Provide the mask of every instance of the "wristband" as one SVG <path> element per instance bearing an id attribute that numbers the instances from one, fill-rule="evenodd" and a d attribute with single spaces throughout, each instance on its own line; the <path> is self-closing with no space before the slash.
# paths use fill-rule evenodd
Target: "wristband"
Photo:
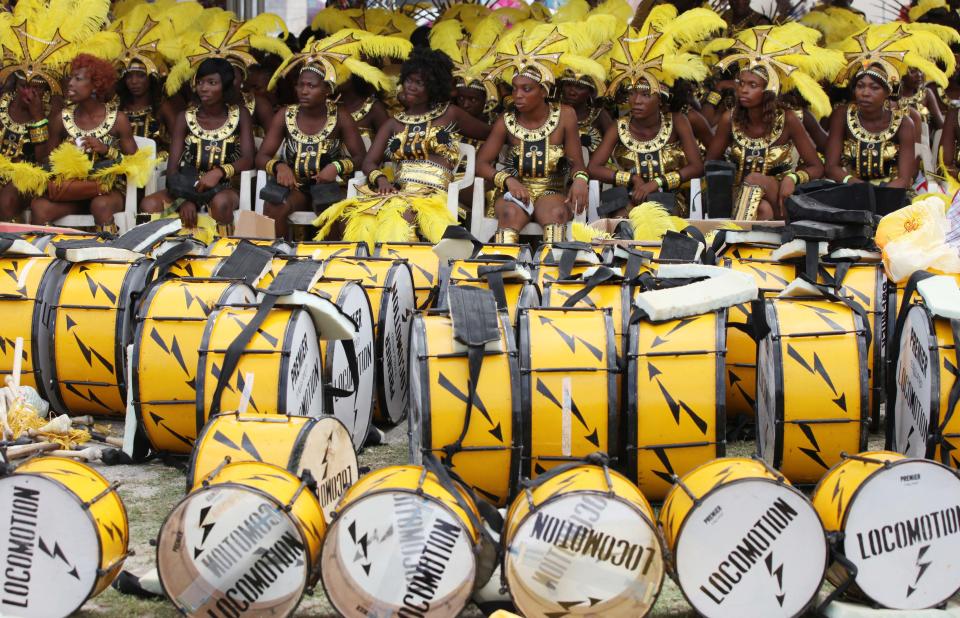
<path id="1" fill-rule="evenodd" d="M 36 128 L 46 126 L 48 125 L 48 119 L 40 119 L 42 120 L 36 122 L 25 125 L 29 128 Z"/>
<path id="2" fill-rule="evenodd" d="M 573 176 L 573 180 L 581 179 L 589 183 L 590 178 L 588 173 L 584 171 L 577 171 Z"/>
<path id="3" fill-rule="evenodd" d="M 664 179 L 662 176 L 658 176 L 653 179 L 653 180 L 658 186 L 659 187 L 661 191 L 663 191 L 665 182 L 664 183 Z"/>
<path id="4" fill-rule="evenodd" d="M 343 173 L 343 169 L 341 164 L 340 161 L 334 161 L 330 164 L 337 170 L 337 175 L 342 177 Z"/>
<path id="5" fill-rule="evenodd" d="M 116 147 L 110 146 L 104 156 L 107 160 L 116 160 L 121 158 L 121 153 Z"/>
<path id="6" fill-rule="evenodd" d="M 498 190 L 502 191 L 506 191 L 506 184 L 509 179 L 513 177 L 513 176 L 510 172 L 505 170 L 501 170 L 495 174 L 493 181 L 494 185 Z"/>
<path id="7" fill-rule="evenodd" d="M 795 185 L 799 184 L 799 178 L 797 174 L 793 172 L 790 172 L 783 175 L 784 179 L 788 178 L 792 180 L 793 181 Z"/>
<path id="8" fill-rule="evenodd" d="M 385 176 L 385 175 L 382 171 L 378 169 L 379 170 L 373 170 L 370 174 L 368 178 L 368 183 L 371 188 L 376 188 L 378 179 Z"/>
<path id="9" fill-rule="evenodd" d="M 629 186 L 632 175 L 631 173 L 624 171 L 617 171 L 615 177 L 615 185 L 621 187 L 625 187 Z"/>
<path id="10" fill-rule="evenodd" d="M 28 131 L 29 137 L 29 141 L 34 144 L 46 142 L 48 138 L 48 130 L 45 124 L 38 127 L 30 127 Z"/>
<path id="11" fill-rule="evenodd" d="M 276 177 L 276 169 L 278 165 L 281 161 L 277 159 L 271 159 L 266 163 L 265 167 L 265 171 L 270 175 Z"/>
<path id="12" fill-rule="evenodd" d="M 847 184 L 853 177 L 853 175 L 849 174 L 842 179 L 841 184 Z"/>
<path id="13" fill-rule="evenodd" d="M 674 172 L 667 173 L 664 178 L 667 185 L 668 190 L 672 191 L 678 189 L 681 184 L 681 180 L 679 172 Z"/>
<path id="14" fill-rule="evenodd" d="M 340 173 L 341 177 L 347 176 L 352 174 L 354 170 L 354 165 L 352 159 L 342 159 L 336 162 L 339 163 Z"/>
<path id="15" fill-rule="evenodd" d="M 233 165 L 229 164 L 225 164 L 220 166 L 223 173 L 225 179 L 232 178 L 235 174 L 235 169 Z"/>
<path id="16" fill-rule="evenodd" d="M 809 173 L 799 169 L 796 173 L 797 179 L 796 184 L 804 184 L 810 181 Z"/>
<path id="17" fill-rule="evenodd" d="M 719 92 L 713 91 L 707 95 L 706 100 L 707 103 L 715 107 L 722 101 L 722 96 Z"/>

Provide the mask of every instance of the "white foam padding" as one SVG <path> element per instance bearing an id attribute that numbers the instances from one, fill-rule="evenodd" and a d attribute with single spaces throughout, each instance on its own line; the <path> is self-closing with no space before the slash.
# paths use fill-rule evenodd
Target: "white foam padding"
<path id="1" fill-rule="evenodd" d="M 830 253 L 829 257 L 835 259 L 846 259 L 855 258 L 863 262 L 879 262 L 883 259 L 881 253 L 857 249 L 841 248 Z"/>
<path id="2" fill-rule="evenodd" d="M 11 245 L 4 253 L 6 255 L 14 255 L 39 256 L 46 255 L 44 252 L 32 244 L 22 239 L 18 238 L 19 239 L 14 239 Z"/>
<path id="3" fill-rule="evenodd" d="M 604 266 L 593 266 L 583 271 L 579 276 L 581 280 L 586 280 L 593 276 L 600 268 L 604 268 Z M 614 273 L 614 277 L 621 278 L 623 277 L 622 271 L 619 267 L 605 266 Z"/>
<path id="4" fill-rule="evenodd" d="M 757 298 L 759 291 L 754 278 L 748 274 L 719 267 L 690 264 L 664 264 L 658 271 L 658 278 L 691 278 L 708 277 L 705 280 L 694 282 L 684 286 L 638 293 L 634 300 L 635 305 L 646 313 L 650 320 L 655 322 L 701 314 L 725 308 L 749 301 Z"/>
<path id="5" fill-rule="evenodd" d="M 166 219 L 166 223 L 162 226 L 158 226 L 154 233 L 146 237 L 137 245 L 132 249 L 137 252 L 144 252 L 159 243 L 162 239 L 175 234 L 182 229 L 182 220 L 178 217 Z"/>
<path id="6" fill-rule="evenodd" d="M 600 259 L 594 251 L 582 250 L 578 250 L 574 262 L 576 264 L 588 264 L 595 265 L 600 263 Z M 552 258 L 559 264 L 564 251 L 561 249 L 551 248 Z"/>
<path id="7" fill-rule="evenodd" d="M 474 244 L 468 239 L 457 239 L 447 238 L 441 240 L 433 246 L 432 250 L 440 259 L 443 264 L 449 260 L 454 259 L 462 260 L 471 258 L 474 252 Z"/>
<path id="8" fill-rule="evenodd" d="M 795 240 L 783 244 L 771 253 L 771 259 L 778 261 L 781 260 L 799 257 L 806 255 L 806 246 L 807 242 L 803 239 L 793 239 Z M 824 242 L 818 242 L 818 255 L 822 256 L 826 254 L 828 250 L 828 243 Z"/>
<path id="9" fill-rule="evenodd" d="M 307 310 L 316 327 L 319 339 L 326 340 L 343 340 L 353 338 L 357 332 L 357 327 L 351 319 L 334 303 L 315 294 L 302 291 L 297 291 L 289 295 L 282 296 L 277 299 L 276 304 L 286 306 L 300 306 Z"/>
<path id="10" fill-rule="evenodd" d="M 143 257 L 143 254 L 125 249 L 118 248 L 106 245 L 94 247 L 66 249 L 64 260 L 74 263 L 78 263 L 95 260 L 128 260 L 132 261 Z"/>
<path id="11" fill-rule="evenodd" d="M 765 244 L 777 246 L 782 244 L 782 238 L 780 234 L 774 232 L 762 231 L 718 230 L 718 232 L 725 231 L 725 244 L 729 245 L 744 244 Z"/>
<path id="12" fill-rule="evenodd" d="M 937 275 L 920 281 L 917 285 L 917 291 L 922 297 L 927 308 L 936 316 L 948 319 L 960 319 L 960 288 L 953 277 L 941 275 Z"/>
<path id="13" fill-rule="evenodd" d="M 788 284 L 778 295 L 778 297 L 788 298 L 789 297 L 799 297 L 822 296 L 822 293 L 819 289 L 803 279 L 797 278 Z"/>
<path id="14" fill-rule="evenodd" d="M 186 242 L 190 244 L 190 250 L 186 255 L 193 256 L 204 256 L 207 250 L 206 246 L 202 243 L 198 241 L 190 239 L 183 239 L 181 240 L 168 240 L 163 242 L 154 253 L 155 257 L 159 257 L 163 255 L 168 251 Z"/>

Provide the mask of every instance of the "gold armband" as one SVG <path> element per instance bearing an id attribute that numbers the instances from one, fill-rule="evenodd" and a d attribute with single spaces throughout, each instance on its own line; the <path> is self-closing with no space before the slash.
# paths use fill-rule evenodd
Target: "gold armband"
<path id="1" fill-rule="evenodd" d="M 501 170 L 495 174 L 493 181 L 494 185 L 498 190 L 506 192 L 506 184 L 509 179 L 513 177 L 511 173 L 505 170 Z"/>
<path id="2" fill-rule="evenodd" d="M 678 189 L 681 184 L 681 178 L 679 172 L 668 172 L 664 177 L 668 190 L 672 191 Z"/>
<path id="3" fill-rule="evenodd" d="M 48 138 L 48 129 L 46 125 L 35 127 L 31 127 L 29 130 L 29 141 L 34 144 L 46 142 Z"/>
<path id="4" fill-rule="evenodd" d="M 276 166 L 282 162 L 278 159 L 271 159 L 266 163 L 265 167 L 265 171 L 270 175 L 276 177 Z"/>
<path id="5" fill-rule="evenodd" d="M 341 177 L 347 176 L 353 173 L 354 169 L 354 165 L 352 159 L 342 159 L 338 161 L 340 168 L 340 173 Z"/>
<path id="6" fill-rule="evenodd" d="M 707 95 L 706 100 L 707 103 L 715 107 L 718 106 L 722 99 L 722 95 L 719 92 L 713 91 Z"/>
<path id="7" fill-rule="evenodd" d="M 810 181 L 809 173 L 805 171 L 799 170 L 795 172 L 797 179 L 796 184 L 804 184 Z"/>
<path id="8" fill-rule="evenodd" d="M 103 156 L 109 160 L 116 160 L 120 159 L 122 155 L 120 151 L 115 147 L 112 146 L 108 148 L 107 153 Z"/>
<path id="9" fill-rule="evenodd" d="M 236 174 L 235 169 L 233 165 L 229 164 L 225 164 L 220 166 L 223 172 L 225 180 L 231 178 Z"/>
<path id="10" fill-rule="evenodd" d="M 377 183 L 380 178 L 386 175 L 380 170 L 373 170 L 370 174 L 368 178 L 368 183 L 371 188 L 377 188 Z"/>
<path id="11" fill-rule="evenodd" d="M 632 175 L 630 172 L 622 171 L 618 171 L 615 176 L 615 180 L 614 185 L 620 187 L 625 187 L 629 186 Z"/>

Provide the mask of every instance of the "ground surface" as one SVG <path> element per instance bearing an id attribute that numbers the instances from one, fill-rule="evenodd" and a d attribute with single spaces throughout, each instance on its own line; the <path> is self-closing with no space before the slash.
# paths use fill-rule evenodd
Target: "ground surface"
<path id="1" fill-rule="evenodd" d="M 155 551 L 151 544 L 166 516 L 184 495 L 185 478 L 183 473 L 158 461 L 138 466 L 99 466 L 100 470 L 108 479 L 122 482 L 119 490 L 127 509 L 130 523 L 131 548 L 135 553 L 126 563 L 127 569 L 139 575 L 155 564 Z M 167 600 L 148 601 L 122 595 L 111 588 L 85 604 L 78 616 L 155 617 L 159 618 L 180 615 Z M 360 456 L 360 465 L 373 469 L 392 464 L 407 463 L 406 432 L 404 427 L 389 432 L 386 445 L 366 449 Z M 667 577 L 652 615 L 658 617 L 696 616 L 674 582 Z M 316 590 L 304 598 L 296 612 L 297 616 L 336 616 L 323 592 L 321 585 Z M 750 456 L 754 450 L 753 442 L 735 442 L 728 445 L 728 456 Z M 880 450 L 883 444 L 882 436 L 871 435 L 870 450 Z M 474 608 L 468 608 L 463 616 L 483 616 Z"/>

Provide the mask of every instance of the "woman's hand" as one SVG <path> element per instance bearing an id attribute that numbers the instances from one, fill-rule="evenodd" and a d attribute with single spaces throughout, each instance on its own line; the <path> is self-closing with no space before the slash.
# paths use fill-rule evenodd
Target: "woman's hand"
<path id="1" fill-rule="evenodd" d="M 631 202 L 635 205 L 645 202 L 650 194 L 660 191 L 660 186 L 654 181 L 644 182 L 639 175 L 634 175 L 632 181 Z"/>
<path id="2" fill-rule="evenodd" d="M 197 213 L 197 206 L 191 202 L 183 202 L 178 210 L 178 211 L 183 227 L 187 229 L 192 229 L 197 227 L 197 222 L 198 218 Z"/>
<path id="3" fill-rule="evenodd" d="M 796 186 L 795 182 L 791 176 L 787 175 L 780 181 L 778 206 L 779 212 L 774 214 L 782 218 L 785 211 L 785 200 L 795 193 Z"/>
<path id="4" fill-rule="evenodd" d="M 290 189 L 294 189 L 297 183 L 292 169 L 285 163 L 277 164 L 276 171 L 276 181 L 279 185 Z"/>
<path id="5" fill-rule="evenodd" d="M 20 96 L 27 108 L 31 121 L 38 122 L 45 118 L 42 98 L 36 90 L 30 87 L 25 87 L 20 90 Z"/>
<path id="6" fill-rule="evenodd" d="M 196 187 L 199 192 L 205 192 L 217 186 L 224 177 L 224 171 L 218 167 L 212 169 L 201 176 L 197 182 Z"/>
<path id="7" fill-rule="evenodd" d="M 109 149 L 100 139 L 92 136 L 86 136 L 81 138 L 81 149 L 88 153 L 94 153 L 102 155 L 106 154 Z"/>
<path id="8" fill-rule="evenodd" d="M 566 204 L 572 206 L 576 214 L 580 214 L 587 208 L 588 202 L 588 182 L 581 177 L 574 179 L 568 192 Z"/>
<path id="9" fill-rule="evenodd" d="M 386 178 L 382 176 L 377 179 L 377 191 L 379 195 L 390 195 L 398 192 L 395 186 L 389 182 L 390 181 Z"/>
<path id="10" fill-rule="evenodd" d="M 335 182 L 338 176 L 338 171 L 332 164 L 328 164 L 323 168 L 314 176 L 314 180 L 319 183 L 330 183 Z"/>
<path id="11" fill-rule="evenodd" d="M 531 197 L 528 189 L 520 180 L 514 177 L 512 177 L 507 179 L 505 184 L 507 191 L 511 193 L 512 196 L 524 204 L 529 204 L 531 201 Z"/>

